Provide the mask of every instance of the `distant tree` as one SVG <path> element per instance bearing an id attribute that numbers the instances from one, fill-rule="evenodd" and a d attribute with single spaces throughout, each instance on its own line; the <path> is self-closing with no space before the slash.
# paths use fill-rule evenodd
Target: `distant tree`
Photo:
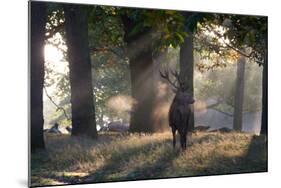
<path id="1" fill-rule="evenodd" d="M 30 56 L 31 81 L 30 85 L 31 89 L 30 95 L 31 107 L 30 105 L 31 137 L 31 151 L 33 152 L 39 149 L 43 149 L 45 148 L 43 132 L 43 126 L 44 122 L 43 115 L 43 94 L 44 72 L 44 39 L 45 35 L 46 13 L 46 6 L 44 2 L 30 2 L 31 16 L 30 14 L 31 22 L 31 30 L 30 37 L 31 41 Z"/>
<path id="2" fill-rule="evenodd" d="M 65 21 L 66 42 L 68 49 L 68 58 L 70 69 L 71 100 L 72 114 L 72 135 L 86 135 L 96 139 L 97 133 L 95 117 L 95 111 L 93 99 L 92 77 L 88 40 L 88 22 L 87 11 L 84 6 L 76 5 L 64 5 Z"/>
<path id="3" fill-rule="evenodd" d="M 234 101 L 234 106 L 233 125 L 233 129 L 237 131 L 242 131 L 242 126 L 243 110 L 244 92 L 245 81 L 244 76 L 245 78 L 245 57 L 241 56 L 237 63 L 237 64 L 236 85 Z"/>
<path id="4" fill-rule="evenodd" d="M 262 122 L 260 134 L 265 135 L 267 136 L 268 134 L 268 50 L 268 34 L 266 30 L 265 39 L 265 51 L 263 67 L 263 72 L 262 83 L 263 87 L 262 92 Z"/>

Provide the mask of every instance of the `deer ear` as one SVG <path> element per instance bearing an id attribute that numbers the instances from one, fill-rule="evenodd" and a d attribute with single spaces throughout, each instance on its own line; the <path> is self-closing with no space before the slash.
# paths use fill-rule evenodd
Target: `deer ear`
<path id="1" fill-rule="evenodd" d="M 193 99 L 194 98 L 190 96 L 186 98 L 186 102 L 189 104 L 192 104 L 196 101 Z"/>

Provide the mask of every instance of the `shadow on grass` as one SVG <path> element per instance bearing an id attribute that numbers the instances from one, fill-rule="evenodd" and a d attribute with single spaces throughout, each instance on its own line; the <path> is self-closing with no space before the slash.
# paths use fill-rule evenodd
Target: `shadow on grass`
<path id="1" fill-rule="evenodd" d="M 162 173 L 166 170 L 165 169 L 170 167 L 172 162 L 179 154 L 179 150 L 174 150 L 171 143 L 172 143 L 171 139 L 166 139 L 161 141 L 151 143 L 143 145 L 139 147 L 132 148 L 124 151 L 118 155 L 113 154 L 106 164 L 100 168 L 96 170 L 82 180 L 83 183 L 87 182 L 88 183 L 92 183 L 109 181 L 113 181 L 136 180 L 143 179 L 158 178 L 163 177 Z M 152 160 L 154 161 L 149 161 L 149 159 L 143 159 L 146 160 L 143 164 L 134 166 L 133 167 L 129 166 L 124 166 L 130 159 L 135 158 L 141 155 L 148 156 L 152 153 L 160 147 L 160 152 L 157 152 L 157 157 Z"/>
<path id="2" fill-rule="evenodd" d="M 62 173 L 56 173 L 55 171 L 45 170 L 49 173 L 41 173 L 44 168 L 44 164 L 48 163 L 48 156 L 47 152 L 35 156 L 37 157 L 32 161 L 34 178 L 36 178 L 36 174 L 40 174 L 40 179 L 51 179 L 57 182 L 61 182 L 66 184 L 85 183 L 92 183 L 109 181 L 113 181 L 132 180 L 153 178 L 160 177 L 162 172 L 171 165 L 172 160 L 178 156 L 179 151 L 173 150 L 172 145 L 172 139 L 162 139 L 164 140 L 155 141 L 138 145 L 128 148 L 129 149 L 124 148 L 120 150 L 113 151 L 110 158 L 106 160 L 104 165 L 92 172 L 87 176 L 67 175 L 67 176 Z M 127 163 L 132 159 L 137 159 L 136 164 L 132 167 Z M 151 162 L 145 158 L 148 157 L 153 153 L 152 162 Z M 38 166 L 41 172 L 37 173 L 36 171 Z M 143 164 L 139 164 L 142 159 L 145 161 Z M 157 149 L 157 153 L 153 152 Z M 60 171 L 64 171 L 61 168 Z"/>
<path id="3" fill-rule="evenodd" d="M 264 172 L 268 171 L 268 143 L 266 138 L 262 135 L 260 136 L 253 136 L 246 155 L 243 162 L 244 162 L 244 166 L 248 166 L 250 163 L 251 167 L 251 171 L 254 172 Z"/>
<path id="4" fill-rule="evenodd" d="M 114 135 L 108 134 L 110 135 L 100 135 L 98 139 L 94 140 L 91 139 L 86 137 L 75 137 L 67 135 L 58 135 L 60 136 L 55 135 L 47 136 L 45 134 L 46 150 L 41 150 L 31 154 L 31 170 L 33 171 L 37 171 L 41 169 L 48 168 L 50 168 L 50 170 L 57 171 L 61 171 L 68 170 L 69 168 L 69 164 L 65 165 L 65 163 L 55 164 L 52 161 L 53 154 L 54 155 L 59 155 L 65 152 L 65 149 L 71 150 L 70 147 L 76 148 L 80 151 L 84 151 L 82 150 L 88 151 L 93 149 L 99 145 L 105 145 L 115 141 L 113 140 L 115 139 L 121 136 L 122 135 Z"/>
<path id="5" fill-rule="evenodd" d="M 234 157 L 229 157 L 221 155 L 221 156 L 214 158 L 210 161 L 208 166 L 199 170 L 194 172 L 195 176 L 208 175 L 214 175 L 231 174 L 246 173 L 263 172 L 267 172 L 268 167 L 267 162 L 268 158 L 267 157 L 267 142 L 263 136 L 253 136 L 246 152 L 242 155 Z"/>

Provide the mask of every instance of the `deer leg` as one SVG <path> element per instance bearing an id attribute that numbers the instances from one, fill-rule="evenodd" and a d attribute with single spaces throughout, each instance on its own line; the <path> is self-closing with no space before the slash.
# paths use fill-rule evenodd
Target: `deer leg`
<path id="1" fill-rule="evenodd" d="M 187 143 L 187 127 L 184 131 L 183 135 L 184 149 L 186 149 Z"/>
<path id="2" fill-rule="evenodd" d="M 187 143 L 186 133 L 183 138 L 184 145 L 184 149 L 186 149 L 186 141 Z"/>
<path id="3" fill-rule="evenodd" d="M 186 138 L 184 134 L 181 134 L 180 139 L 182 151 L 183 150 L 187 149 L 186 148 Z"/>
<path id="4" fill-rule="evenodd" d="M 176 129 L 172 129 L 173 139 L 173 148 L 175 148 L 176 144 Z"/>
<path id="5" fill-rule="evenodd" d="M 182 150 L 184 149 L 183 136 L 184 135 L 180 134 L 180 142 Z"/>

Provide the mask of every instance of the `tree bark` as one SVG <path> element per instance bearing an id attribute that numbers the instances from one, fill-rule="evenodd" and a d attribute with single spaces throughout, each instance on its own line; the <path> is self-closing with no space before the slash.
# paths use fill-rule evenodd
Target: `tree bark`
<path id="1" fill-rule="evenodd" d="M 234 108 L 233 125 L 233 129 L 237 131 L 242 131 L 242 127 L 243 111 L 243 106 L 245 79 L 244 80 L 245 74 L 245 57 L 243 57 L 241 56 L 237 64 L 237 72 L 236 85 L 234 103 Z"/>
<path id="2" fill-rule="evenodd" d="M 266 34 L 266 42 L 265 57 L 263 66 L 263 70 L 262 87 L 262 117 L 260 134 L 267 136 L 268 134 L 268 43 L 267 38 L 268 36 Z"/>
<path id="3" fill-rule="evenodd" d="M 44 119 L 43 118 L 43 95 L 44 73 L 44 39 L 45 35 L 46 13 L 46 8 L 44 2 L 30 2 L 31 14 L 29 19 L 31 19 L 31 32 L 29 36 L 31 40 L 30 57 L 30 72 L 31 70 L 30 97 L 31 104 L 30 109 L 30 115 L 31 127 L 30 125 L 31 133 L 31 153 L 39 149 L 43 149 L 45 148 L 43 132 Z"/>
<path id="4" fill-rule="evenodd" d="M 151 68 L 152 64 L 152 55 L 150 50 L 144 51 L 146 52 L 141 52 L 139 57 L 130 59 L 130 70 L 131 74 L 132 92 L 132 96 L 136 101 L 130 121 L 130 132 L 152 132 L 157 131 L 153 129 L 152 115 L 152 111 L 154 99 L 154 94 L 153 77 L 152 79 L 153 72 Z"/>
<path id="5" fill-rule="evenodd" d="M 193 80 L 194 74 L 194 64 L 193 45 L 193 37 L 191 32 L 188 32 L 188 36 L 185 39 L 183 44 L 181 44 L 180 49 L 180 76 L 181 80 L 185 83 L 185 91 L 187 91 L 193 98 L 194 96 L 194 78 Z M 194 112 L 192 109 L 190 116 L 190 118 L 188 128 L 190 131 L 194 130 Z"/>
<path id="6" fill-rule="evenodd" d="M 97 138 L 97 133 L 95 117 L 95 113 L 93 91 L 92 84 L 91 65 L 89 52 L 88 39 L 88 26 L 87 13 L 86 9 L 82 6 L 78 5 L 64 5 L 65 18 L 66 42 L 68 49 L 68 57 L 70 69 L 71 100 L 72 114 L 72 135 L 76 136 L 79 135 L 84 135 L 89 136 L 93 138 Z"/>
<path id="7" fill-rule="evenodd" d="M 151 30 L 147 29 L 133 36 L 129 36 L 129 34 L 132 30 L 134 26 L 134 22 L 126 16 L 122 16 L 122 20 L 124 25 L 125 34 L 124 39 L 127 44 L 127 55 L 129 58 L 129 63 L 131 78 L 132 97 L 133 97 L 136 103 L 131 114 L 129 132 L 153 132 L 157 131 L 155 126 L 153 126 L 152 115 L 154 103 L 155 94 L 154 89 L 153 68 L 152 45 L 152 39 Z"/>

